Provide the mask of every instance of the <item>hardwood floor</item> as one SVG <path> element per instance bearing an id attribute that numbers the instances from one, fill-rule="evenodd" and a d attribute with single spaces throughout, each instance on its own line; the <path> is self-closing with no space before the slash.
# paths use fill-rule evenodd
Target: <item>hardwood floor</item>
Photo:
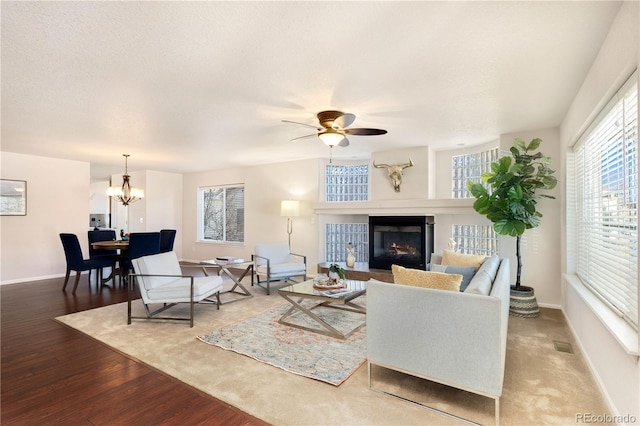
<path id="1" fill-rule="evenodd" d="M 174 424 L 241 425 L 266 425 L 268 424 L 146 365 L 136 361 L 81 333 L 52 320 L 57 316 L 126 301 L 126 289 L 122 287 L 95 289 L 95 284 L 89 291 L 86 275 L 82 275 L 76 295 L 72 295 L 68 285 L 66 293 L 61 291 L 63 278 L 0 286 L 1 310 L 1 424 L 42 425 L 46 424 L 85 425 L 170 425 Z"/>

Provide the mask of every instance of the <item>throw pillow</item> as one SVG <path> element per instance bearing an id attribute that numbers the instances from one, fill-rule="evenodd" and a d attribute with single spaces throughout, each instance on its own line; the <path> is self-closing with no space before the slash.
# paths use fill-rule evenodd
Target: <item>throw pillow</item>
<path id="1" fill-rule="evenodd" d="M 485 258 L 485 255 L 477 255 L 463 254 L 459 253 L 449 250 L 443 250 L 442 263 L 443 265 L 462 266 L 473 266 L 477 269 L 479 269 Z"/>
<path id="2" fill-rule="evenodd" d="M 464 292 L 473 278 L 476 273 L 476 268 L 472 266 L 467 267 L 463 267 L 448 265 L 430 264 L 430 271 L 439 272 L 450 274 L 458 274 L 463 276 L 463 278 L 460 287 L 460 291 Z"/>
<path id="3" fill-rule="evenodd" d="M 433 272 L 406 268 L 396 265 L 392 265 L 392 271 L 395 283 L 400 284 L 419 287 L 436 289 L 454 291 L 459 291 L 462 280 L 462 275 L 456 274 L 449 274 L 437 272 Z"/>

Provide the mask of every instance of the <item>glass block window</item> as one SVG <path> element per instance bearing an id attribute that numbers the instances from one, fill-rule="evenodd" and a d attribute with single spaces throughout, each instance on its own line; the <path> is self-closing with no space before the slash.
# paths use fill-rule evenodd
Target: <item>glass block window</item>
<path id="1" fill-rule="evenodd" d="M 369 262 L 369 248 L 368 239 L 369 235 L 368 228 L 368 223 L 340 223 L 338 224 L 326 224 L 325 235 L 326 246 L 325 253 L 326 262 L 345 262 L 347 255 L 346 244 L 352 242 L 356 262 Z"/>
<path id="2" fill-rule="evenodd" d="M 331 202 L 360 201 L 368 201 L 369 169 L 368 165 L 336 165 L 330 164 L 326 166 L 325 175 L 326 201 Z"/>
<path id="3" fill-rule="evenodd" d="M 498 236 L 494 230 L 492 225 L 452 225 L 452 237 L 457 244 L 456 248 L 460 253 L 471 254 L 480 254 L 491 255 L 498 254 L 499 249 L 498 242 L 499 244 Z"/>
<path id="4" fill-rule="evenodd" d="M 491 163 L 497 161 L 498 157 L 498 147 L 490 150 L 477 153 L 454 156 L 452 158 L 452 198 L 472 198 L 471 194 L 467 190 L 467 181 L 471 180 L 475 183 L 482 183 L 481 177 L 482 173 L 491 171 Z"/>

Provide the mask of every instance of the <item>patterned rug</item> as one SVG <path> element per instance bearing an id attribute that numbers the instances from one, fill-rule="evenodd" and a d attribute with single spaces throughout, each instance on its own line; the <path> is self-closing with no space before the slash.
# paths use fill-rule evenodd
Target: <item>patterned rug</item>
<path id="1" fill-rule="evenodd" d="M 345 340 L 341 340 L 278 323 L 278 319 L 290 306 L 284 306 L 215 331 L 209 334 L 197 337 L 203 342 L 236 352 L 295 374 L 325 382 L 337 386 L 346 380 L 366 360 L 366 333 L 364 327 Z M 365 315 L 337 309 L 320 307 L 313 310 L 316 315 L 339 330 L 345 332 L 352 330 L 365 321 Z M 287 319 L 292 323 L 315 328 L 320 325 L 300 312 Z"/>

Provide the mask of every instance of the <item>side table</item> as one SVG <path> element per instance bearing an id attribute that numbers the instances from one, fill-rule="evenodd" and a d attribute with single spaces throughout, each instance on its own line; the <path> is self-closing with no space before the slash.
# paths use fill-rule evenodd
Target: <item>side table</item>
<path id="1" fill-rule="evenodd" d="M 219 269 L 219 275 L 222 271 L 234 281 L 233 287 L 229 290 L 219 293 L 222 294 L 232 293 L 241 296 L 229 299 L 225 301 L 221 301 L 221 304 L 226 304 L 246 299 L 247 298 L 254 297 L 245 286 L 241 282 L 247 275 L 248 273 L 253 271 L 253 261 L 244 261 L 240 262 L 236 261 L 230 261 L 230 262 L 214 259 L 210 260 L 200 261 L 199 265 L 202 266 L 202 269 L 205 275 L 208 276 L 207 267 L 214 267 Z M 230 270 L 233 269 L 238 269 L 243 270 L 239 276 Z M 235 290 L 239 288 L 241 291 Z"/>

